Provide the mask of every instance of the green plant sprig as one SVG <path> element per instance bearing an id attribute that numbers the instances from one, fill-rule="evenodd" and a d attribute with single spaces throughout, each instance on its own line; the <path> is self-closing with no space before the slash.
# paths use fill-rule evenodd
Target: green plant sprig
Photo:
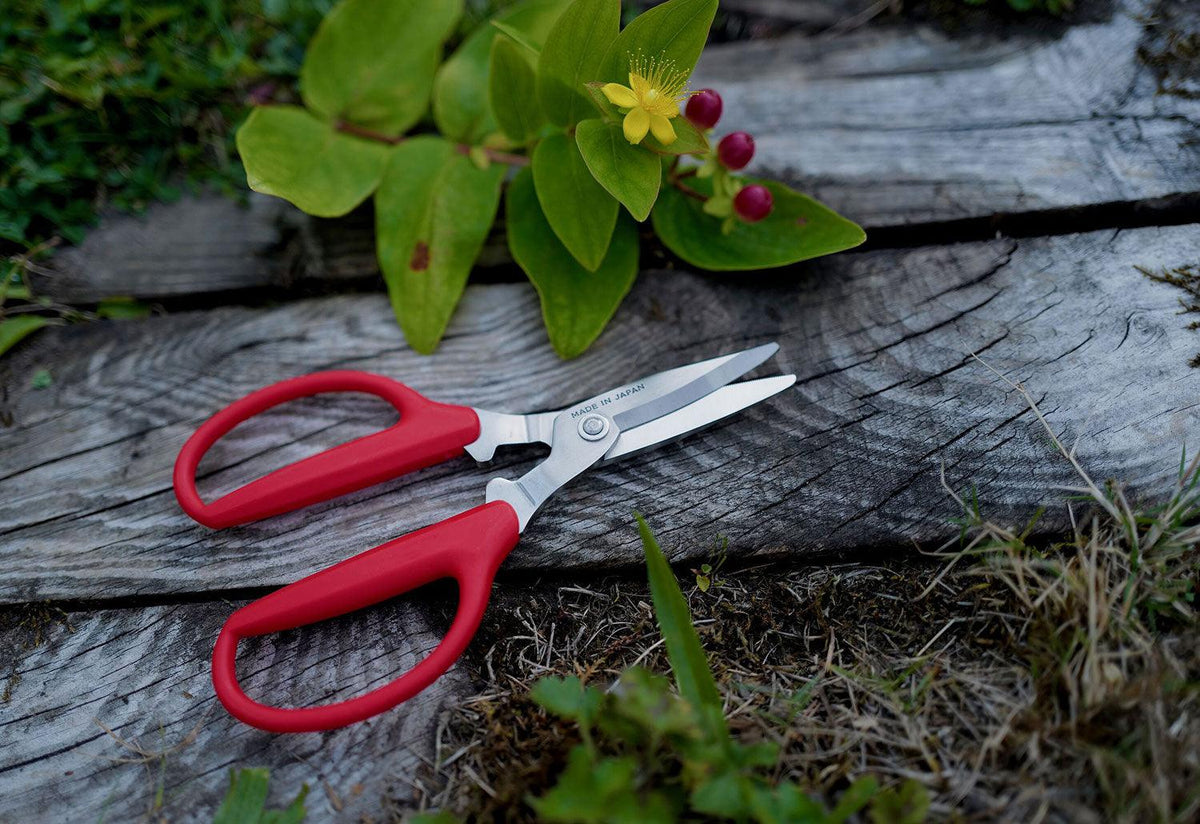
<path id="1" fill-rule="evenodd" d="M 230 786 L 213 818 L 213 824 L 300 824 L 306 817 L 305 799 L 308 793 L 308 785 L 304 784 L 289 805 L 283 809 L 266 809 L 270 774 L 267 768 L 230 769 Z"/>
<path id="2" fill-rule="evenodd" d="M 444 61 L 442 51 L 462 15 L 462 0 L 340 0 L 310 42 L 300 73 L 301 105 L 256 106 L 236 135 L 250 188 L 286 199 L 311 215 L 335 218 L 374 198 L 377 254 L 395 314 L 411 346 L 432 353 L 445 331 L 504 196 L 509 250 L 538 292 L 550 341 L 561 357 L 575 357 L 587 349 L 607 325 L 638 275 L 639 224 L 648 220 L 668 249 L 695 266 L 715 270 L 745 270 L 784 265 L 849 248 L 866 239 L 861 228 L 813 200 L 776 182 L 747 180 L 721 165 L 705 131 L 680 115 L 686 82 L 705 44 L 718 0 L 668 0 L 621 26 L 620 0 L 522 0 L 473 30 Z M 758 201 L 744 209 L 733 199 L 743 188 Z M 684 156 L 695 158 L 700 166 L 680 167 Z"/>
<path id="3" fill-rule="evenodd" d="M 740 742 L 731 735 L 724 715 L 723 702 L 676 578 L 645 521 L 638 516 L 655 613 L 676 683 L 636 666 L 623 672 L 611 690 L 585 684 L 577 677 L 539 679 L 530 695 L 549 713 L 577 724 L 581 740 L 568 754 L 567 764 L 554 787 L 540 797 L 528 800 L 540 819 L 549 822 L 587 822 L 605 824 L 632 821 L 664 823 L 700 819 L 781 823 L 835 824 L 865 810 L 872 821 L 923 822 L 930 802 L 922 785 L 910 780 L 894 788 L 882 789 L 874 778 L 865 775 L 849 785 L 830 809 L 793 782 L 775 778 L 780 748 L 774 741 Z"/>

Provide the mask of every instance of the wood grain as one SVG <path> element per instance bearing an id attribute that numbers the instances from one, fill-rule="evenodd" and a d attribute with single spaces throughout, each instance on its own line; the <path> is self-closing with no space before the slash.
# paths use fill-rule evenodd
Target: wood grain
<path id="1" fill-rule="evenodd" d="M 727 105 L 722 126 L 741 124 L 755 135 L 758 153 L 753 170 L 788 181 L 822 199 L 870 228 L 1159 198 L 1197 190 L 1200 179 L 1200 100 L 1158 93 L 1158 78 L 1138 55 L 1147 20 L 1152 19 L 1156 3 L 1128 0 L 1118 3 L 1110 20 L 1073 26 L 1059 37 L 1019 30 L 1002 36 L 955 36 L 931 25 L 871 27 L 837 39 L 786 38 L 707 49 L 694 83 L 719 87 Z"/>
<path id="2" fill-rule="evenodd" d="M 234 721 L 216 701 L 209 676 L 210 647 L 223 620 L 239 603 L 209 603 L 70 614 L 42 631 L 42 644 L 29 650 L 33 634 L 21 627 L 0 630 L 0 676 L 7 695 L 0 708 L 0 821 L 136 821 L 209 822 L 228 787 L 230 767 L 266 766 L 271 769 L 270 805 L 283 807 L 307 782 L 309 821 L 380 819 L 386 800 L 409 801 L 419 765 L 432 756 L 437 715 L 448 700 L 466 693 L 466 678 L 456 669 L 402 707 L 347 729 L 322 734 L 272 735 Z M 243 646 L 240 667 L 251 695 L 298 704 L 348 697 L 398 676 L 436 641 L 426 606 L 393 604 L 350 618 Z"/>
<path id="3" fill-rule="evenodd" d="M 88 233 L 80 245 L 61 249 L 46 264 L 34 264 L 30 273 L 34 293 L 67 303 L 89 303 L 116 296 L 162 299 L 187 295 L 255 289 L 340 286 L 378 273 L 374 250 L 372 214 L 366 209 L 336 221 L 308 217 L 282 199 L 251 193 L 245 205 L 212 193 L 184 197 L 177 202 L 151 204 L 143 215 L 108 213 L 97 229 Z"/>
<path id="4" fill-rule="evenodd" d="M 1079 441 L 1079 455 L 1098 477 L 1117 476 L 1148 496 L 1163 493 L 1187 438 L 1200 430 L 1200 371 L 1186 365 L 1196 346 L 1171 288 L 1151 282 L 1133 269 L 1193 263 L 1200 225 L 840 255 L 799 271 L 718 277 L 666 271 L 645 273 L 597 346 L 578 360 L 562 363 L 549 349 L 532 287 L 522 284 L 471 286 L 437 356 L 420 357 L 406 347 L 383 295 L 334 296 L 264 309 L 239 308 L 49 330 L 0 364 L 4 415 L 13 423 L 0 437 L 0 602 L 25 602 L 45 598 L 106 598 L 279 584 L 480 502 L 488 476 L 513 476 L 533 465 L 536 449 L 504 452 L 493 467 L 476 468 L 465 457 L 332 503 L 217 533 L 188 521 L 174 502 L 169 475 L 178 448 L 199 423 L 224 405 L 267 382 L 325 368 L 367 369 L 402 378 L 435 399 L 509 411 L 556 408 L 641 374 L 774 339 L 783 345 L 777 368 L 798 373 L 798 387 L 684 442 L 591 471 L 555 497 L 531 524 L 507 569 L 559 569 L 638 564 L 641 554 L 630 511 L 645 512 L 675 559 L 704 557 L 724 535 L 732 557 L 835 555 L 944 539 L 956 512 L 937 481 L 941 463 L 955 487 L 977 486 L 985 510 L 998 518 L 1022 519 L 1073 478 L 1017 395 L 971 357 L 972 352 L 1035 391 L 1054 426 Z M 387 424 L 393 417 L 376 401 L 329 397 L 288 406 L 238 429 L 215 447 L 201 467 L 203 494 L 232 488 L 277 465 Z M 49 389 L 31 389 L 29 374 L 49 367 L 55 380 Z M 1049 529 L 1063 522 L 1057 509 L 1043 523 Z"/>
<path id="5" fill-rule="evenodd" d="M 869 229 L 1145 201 L 1200 191 L 1200 99 L 1158 93 L 1159 77 L 1137 57 L 1138 46 L 1162 34 L 1142 27 L 1154 5 L 1140 0 L 1123 0 L 1111 18 L 1077 25 L 1057 37 L 1023 27 L 991 35 L 953 35 L 935 26 L 904 23 L 868 27 L 840 37 L 792 37 L 712 47 L 705 53 L 693 85 L 719 88 L 727 109 L 717 134 L 741 128 L 756 135 L 758 154 L 750 172 L 783 179 L 819 197 Z M 377 285 L 372 216 L 368 207 L 337 221 L 308 218 L 280 200 L 253 195 L 248 210 L 216 195 L 153 206 L 145 217 L 111 216 L 78 247 L 64 250 L 33 274 L 36 293 L 66 302 L 87 303 L 115 294 L 157 298 L 255 288 L 335 284 L 361 278 Z M 504 240 L 498 235 L 489 246 L 483 265 L 505 262 Z"/>

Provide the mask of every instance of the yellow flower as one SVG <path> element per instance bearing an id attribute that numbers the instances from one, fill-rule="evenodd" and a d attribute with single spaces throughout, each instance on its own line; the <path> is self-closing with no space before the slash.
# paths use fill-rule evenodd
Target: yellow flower
<path id="1" fill-rule="evenodd" d="M 687 74 L 676 70 L 670 61 L 662 62 L 646 58 L 640 53 L 630 61 L 629 87 L 614 83 L 605 84 L 601 90 L 608 100 L 626 112 L 623 123 L 624 136 L 632 144 L 640 143 L 649 130 L 664 146 L 674 142 L 677 134 L 669 120 L 679 115 L 679 104 L 689 96 L 686 88 Z"/>

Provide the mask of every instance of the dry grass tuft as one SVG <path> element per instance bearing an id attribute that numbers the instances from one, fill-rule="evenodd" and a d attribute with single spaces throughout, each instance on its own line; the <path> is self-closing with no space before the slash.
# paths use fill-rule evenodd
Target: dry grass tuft
<path id="1" fill-rule="evenodd" d="M 693 617 L 724 695 L 731 730 L 744 740 L 773 739 L 783 748 L 776 772 L 829 799 L 855 778 L 869 773 L 888 785 L 915 778 L 931 793 L 931 817 L 939 820 L 1186 821 L 1200 817 L 1200 632 L 1193 607 L 1200 559 L 1200 458 L 1180 464 L 1175 494 L 1164 505 L 1138 510 L 1117 485 L 1094 483 L 1069 449 L 1051 434 L 1055 444 L 1080 475 L 1069 536 L 1044 541 L 986 520 L 971 500 L 948 489 L 962 509 L 962 538 L 934 552 L 888 564 L 708 572 L 688 594 Z M 437 766 L 423 780 L 422 806 L 451 810 L 469 821 L 531 821 L 525 799 L 552 786 L 579 731 L 546 715 L 527 697 L 531 682 L 546 674 L 577 674 L 591 682 L 609 683 L 634 663 L 665 673 L 668 667 L 644 583 L 609 577 L 586 587 L 536 585 L 499 592 L 471 663 L 488 689 L 442 718 Z M 1014 384 L 1044 421 L 1025 388 Z"/>
<path id="2" fill-rule="evenodd" d="M 1174 268 L 1165 268 L 1158 272 L 1139 266 L 1133 267 L 1150 280 L 1173 286 L 1182 292 L 1179 298 L 1180 314 L 1193 314 L 1200 313 L 1200 265 L 1185 265 Z M 1200 33 L 1193 33 L 1191 36 L 1197 60 L 1200 61 Z M 1189 321 L 1187 328 L 1194 331 L 1200 330 L 1200 319 Z M 1200 369 L 1200 353 L 1188 361 L 1190 366 Z"/>

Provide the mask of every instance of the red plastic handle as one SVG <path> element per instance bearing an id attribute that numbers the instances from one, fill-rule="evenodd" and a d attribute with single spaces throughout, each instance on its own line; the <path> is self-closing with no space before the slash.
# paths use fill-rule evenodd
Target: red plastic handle
<path id="1" fill-rule="evenodd" d="M 478 438 L 481 429 L 477 414 L 468 407 L 433 402 L 403 384 L 380 375 L 355 371 L 326 371 L 279 382 L 256 391 L 220 411 L 201 426 L 182 447 L 174 468 L 174 487 L 179 504 L 194 520 L 213 528 L 243 524 L 342 495 L 457 456 L 465 446 Z M 388 429 L 354 440 L 276 470 L 206 505 L 198 494 L 195 481 L 197 467 L 206 450 L 238 424 L 281 403 L 321 393 L 350 391 L 370 393 L 390 402 L 400 413 L 400 420 Z"/>
<path id="2" fill-rule="evenodd" d="M 497 568 L 519 540 L 518 515 L 509 504 L 497 500 L 389 542 L 312 575 L 249 604 L 232 614 L 220 632 L 213 654 L 213 681 L 218 698 L 230 713 L 247 724 L 272 732 L 311 732 L 341 727 L 384 712 L 420 692 L 448 669 L 462 654 L 481 623 Z M 412 669 L 391 683 L 358 697 L 330 705 L 302 708 L 271 707 L 248 698 L 236 678 L 236 648 L 240 639 L 307 625 L 358 610 L 441 578 L 453 578 L 459 585 L 459 604 L 452 624 L 442 643 Z"/>

